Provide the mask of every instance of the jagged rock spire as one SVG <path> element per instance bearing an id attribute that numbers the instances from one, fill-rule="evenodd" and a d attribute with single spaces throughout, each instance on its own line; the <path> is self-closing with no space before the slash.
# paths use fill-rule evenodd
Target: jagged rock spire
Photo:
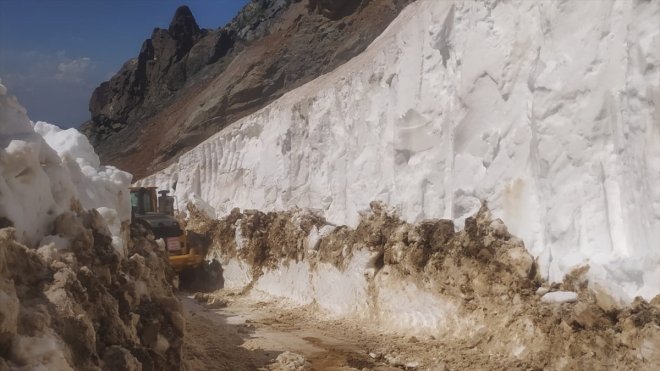
<path id="1" fill-rule="evenodd" d="M 190 9 L 186 5 L 178 7 L 169 26 L 168 31 L 172 38 L 179 41 L 188 41 L 192 39 L 201 32 L 201 31 Z"/>

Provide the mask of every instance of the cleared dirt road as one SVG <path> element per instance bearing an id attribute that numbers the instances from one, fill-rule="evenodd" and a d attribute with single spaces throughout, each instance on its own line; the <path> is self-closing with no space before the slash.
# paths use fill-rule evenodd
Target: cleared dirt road
<path id="1" fill-rule="evenodd" d="M 312 310 L 282 310 L 276 302 L 266 302 L 238 295 L 230 295 L 210 305 L 198 303 L 191 295 L 182 294 L 181 299 L 184 305 L 187 323 L 184 350 L 184 361 L 188 370 L 384 370 L 395 370 L 404 369 L 405 365 L 392 366 L 383 357 L 383 352 L 370 348 L 386 340 L 384 336 L 366 334 L 358 325 L 335 321 L 320 321 L 314 318 Z M 388 340 L 398 342 L 404 340 L 393 338 Z M 212 308 L 226 304 L 225 308 Z"/>

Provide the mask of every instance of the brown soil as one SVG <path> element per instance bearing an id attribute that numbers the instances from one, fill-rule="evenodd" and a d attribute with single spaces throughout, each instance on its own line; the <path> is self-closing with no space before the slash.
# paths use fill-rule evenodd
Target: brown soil
<path id="1" fill-rule="evenodd" d="M 183 356 L 184 370 L 253 370 L 261 368 L 274 361 L 278 353 L 258 350 L 249 350 L 241 346 L 253 331 L 248 327 L 242 324 L 230 324 L 226 319 L 230 316 L 225 313 L 213 311 L 197 304 L 192 300 L 182 295 L 180 298 L 185 308 L 186 334 L 184 339 Z"/>
<path id="2" fill-rule="evenodd" d="M 362 342 L 371 336 L 373 341 L 381 341 L 379 336 L 369 335 L 357 326 L 336 322 L 320 322 L 313 317 L 313 311 L 304 308 L 292 311 L 283 310 L 274 302 L 266 302 L 255 300 L 235 292 L 219 291 L 214 297 L 221 297 L 229 306 L 219 309 L 215 309 L 186 297 L 180 297 L 187 312 L 186 319 L 188 324 L 183 357 L 188 369 L 227 370 L 346 370 L 362 369 L 379 370 L 397 370 L 383 361 L 377 360 L 369 356 L 367 349 Z M 300 366 L 286 359 L 286 354 L 293 354 L 289 357 L 300 361 Z"/>

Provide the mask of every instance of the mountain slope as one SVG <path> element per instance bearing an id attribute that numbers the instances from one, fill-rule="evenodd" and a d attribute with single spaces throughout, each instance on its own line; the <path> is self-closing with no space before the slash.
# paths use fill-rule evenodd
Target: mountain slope
<path id="1" fill-rule="evenodd" d="M 226 27 L 215 30 L 200 29 L 187 6 L 178 9 L 168 29 L 155 29 L 151 37 L 144 42 L 138 58 L 128 61 L 114 77 L 97 88 L 90 101 L 91 121 L 83 125 L 82 131 L 90 138 L 103 163 L 115 165 L 132 173 L 138 178 L 163 167 L 184 151 L 191 148 L 232 122 L 263 107 L 284 93 L 322 74 L 330 71 L 359 53 L 378 35 L 410 0 L 312 1 L 254 0 Z"/>

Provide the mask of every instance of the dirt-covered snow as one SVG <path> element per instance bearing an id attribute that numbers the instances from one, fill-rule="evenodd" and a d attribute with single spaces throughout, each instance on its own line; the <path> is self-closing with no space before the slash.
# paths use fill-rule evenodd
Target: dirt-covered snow
<path id="1" fill-rule="evenodd" d="M 0 370 L 154 370 L 179 369 L 184 327 L 183 310 L 173 290 L 174 274 L 163 251 L 140 231 L 134 231 L 127 247 L 129 257 L 122 256 L 112 246 L 112 240 L 106 228 L 101 228 L 104 219 L 96 212 L 79 210 L 56 219 L 54 232 L 71 240 L 70 246 L 60 251 L 46 245 L 35 249 L 17 242 L 14 228 L 0 229 L 0 336 Z"/>
<path id="2" fill-rule="evenodd" d="M 129 230 L 130 208 L 128 188 L 132 176 L 115 168 L 101 166 L 86 138 L 74 129 L 64 130 L 43 122 L 32 124 L 21 106 L 0 83 L 0 370 L 179 370 L 185 323 L 181 303 L 175 295 L 174 285 L 177 280 L 164 251 L 158 247 L 152 236 L 139 228 Z"/>
<path id="3" fill-rule="evenodd" d="M 316 306 L 290 307 L 277 298 L 258 298 L 233 290 L 222 290 L 210 295 L 197 295 L 202 304 L 196 304 L 191 298 L 182 298 L 187 314 L 187 334 L 183 356 L 187 365 L 193 369 L 246 370 L 367 370 L 386 371 L 406 369 L 411 370 L 459 370 L 476 369 L 513 370 L 546 369 L 556 370 L 595 369 L 620 370 L 654 370 L 656 365 L 653 361 L 640 362 L 624 354 L 626 346 L 620 345 L 621 350 L 607 356 L 601 355 L 603 337 L 592 337 L 594 344 L 577 341 L 573 330 L 562 335 L 565 343 L 540 353 L 537 360 L 512 355 L 485 351 L 482 342 L 496 340 L 475 338 L 468 342 L 430 335 L 394 334 L 376 326 L 370 326 L 359 320 L 348 318 L 339 320 L 319 316 Z M 640 305 L 635 309 L 637 313 L 626 320 L 635 322 L 641 313 L 649 314 L 648 308 Z M 643 352 L 648 354 L 654 343 L 647 342 Z M 203 304 L 209 298 L 217 299 L 215 305 Z M 586 359 L 578 364 L 574 359 L 578 354 Z M 498 338 L 511 337 L 511 332 L 502 332 Z M 552 361 L 543 358 L 551 355 L 556 360 Z M 635 336 L 630 332 L 626 331 L 626 336 Z M 218 306 L 218 299 L 224 304 Z"/>
<path id="4" fill-rule="evenodd" d="M 303 321 L 297 327 L 303 334 L 309 325 L 304 319 L 358 328 L 371 334 L 363 343 L 377 348 L 378 335 L 391 338 L 414 337 L 419 344 L 407 347 L 396 341 L 379 345 L 389 350 L 375 350 L 376 359 L 390 365 L 416 364 L 423 368 L 444 364 L 451 369 L 494 367 L 505 369 L 652 369 L 660 363 L 660 295 L 649 302 L 639 297 L 631 305 L 622 305 L 604 290 L 594 289 L 588 285 L 588 265 L 575 270 L 556 283 L 547 282 L 538 274 L 537 265 L 520 240 L 508 232 L 507 227 L 484 206 L 473 216 L 466 218 L 464 229 L 455 233 L 451 220 L 428 220 L 415 224 L 404 222 L 394 211 L 374 201 L 371 211 L 363 214 L 357 228 L 329 226 L 324 218 L 307 210 L 264 213 L 256 210 L 234 211 L 224 218 L 214 221 L 192 207 L 188 228 L 213 238 L 209 256 L 220 260 L 223 290 L 197 296 L 211 308 L 221 308 L 233 302 L 266 302 L 287 314 L 276 317 Z M 319 237 L 316 231 L 333 228 Z"/>

